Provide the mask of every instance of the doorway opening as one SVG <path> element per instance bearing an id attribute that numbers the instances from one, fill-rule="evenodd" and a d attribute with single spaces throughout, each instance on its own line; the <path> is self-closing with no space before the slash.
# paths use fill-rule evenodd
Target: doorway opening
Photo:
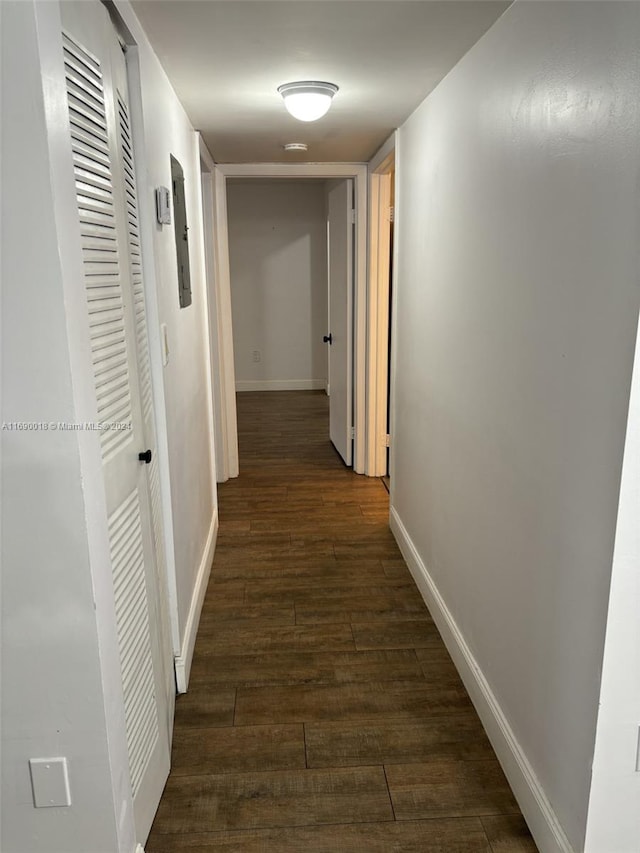
<path id="1" fill-rule="evenodd" d="M 369 287 L 368 322 L 369 336 L 367 381 L 369 393 L 368 418 L 368 431 L 369 437 L 367 459 L 369 474 L 382 477 L 389 491 L 392 462 L 391 444 L 393 439 L 391 412 L 393 347 L 392 328 L 396 258 L 394 234 L 396 201 L 395 192 L 395 142 L 393 137 L 370 164 L 369 199 Z"/>
<path id="2" fill-rule="evenodd" d="M 260 387 L 264 390 L 305 388 L 329 392 L 331 412 L 331 439 L 346 463 L 358 473 L 365 473 L 366 297 L 366 167 L 359 164 L 315 164 L 297 165 L 261 164 L 215 165 L 214 170 L 214 235 L 216 267 L 213 323 L 219 333 L 217 351 L 224 350 L 226 355 L 213 367 L 224 379 L 219 382 L 221 417 L 226 426 L 226 448 L 216 435 L 216 457 L 226 455 L 226 465 L 219 466 L 219 482 L 238 475 L 236 393 Z M 245 197 L 279 184 L 282 196 L 292 195 L 291 179 L 302 180 L 308 187 L 321 186 L 324 204 L 323 233 L 324 291 L 293 288 L 292 271 L 310 249 L 292 221 L 284 204 L 279 224 L 267 225 L 268 216 L 259 216 Z M 331 251 L 339 242 L 327 232 L 326 208 L 333 187 L 343 186 L 345 251 L 341 255 L 344 273 L 343 294 L 345 305 L 337 333 L 329 328 L 328 270 L 332 265 Z M 248 247 L 236 227 L 238 212 L 258 235 Z M 341 359 L 344 382 L 332 381 L 333 367 Z M 300 328 L 296 323 L 293 308 L 302 304 L 304 317 Z M 256 257 L 260 243 L 268 247 L 267 259 Z M 250 282 L 263 282 L 252 300 Z M 334 307 L 340 303 L 334 294 Z M 231 427 L 229 413 L 234 412 Z"/>
<path id="3" fill-rule="evenodd" d="M 345 464 L 350 467 L 353 459 L 353 272 L 354 252 L 353 179 L 264 179 L 234 178 L 227 180 L 227 215 L 236 392 L 321 392 L 329 396 L 329 438 Z"/>
<path id="4" fill-rule="evenodd" d="M 227 204 L 235 378 L 236 392 L 327 390 L 328 376 L 328 347 L 323 338 L 328 332 L 326 193 L 325 181 L 316 179 L 283 180 L 234 178 L 227 181 Z"/>

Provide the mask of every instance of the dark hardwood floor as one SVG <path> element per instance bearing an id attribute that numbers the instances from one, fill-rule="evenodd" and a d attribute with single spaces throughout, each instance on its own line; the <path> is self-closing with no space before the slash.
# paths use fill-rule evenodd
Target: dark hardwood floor
<path id="1" fill-rule="evenodd" d="M 387 492 L 380 480 L 356 475 L 345 467 L 328 440 L 328 399 L 320 392 L 239 393 L 238 399 L 241 476 L 219 487 L 220 531 L 194 657 L 189 693 L 178 698 L 171 773 L 146 849 L 148 853 L 500 853 L 533 853 L 536 849 L 479 720 L 389 530 Z"/>

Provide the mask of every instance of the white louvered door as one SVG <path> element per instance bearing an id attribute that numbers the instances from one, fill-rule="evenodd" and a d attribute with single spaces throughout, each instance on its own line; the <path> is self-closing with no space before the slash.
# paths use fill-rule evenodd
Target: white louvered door
<path id="1" fill-rule="evenodd" d="M 170 732 L 172 723 L 172 657 L 165 608 L 163 565 L 156 569 L 156 550 L 163 561 L 162 542 L 150 377 L 131 137 L 123 58 L 105 7 L 97 0 L 62 3 L 63 47 L 79 228 L 83 254 L 87 317 L 99 421 L 112 427 L 101 431 L 101 445 L 122 679 L 129 766 L 138 842 L 145 842 L 169 771 Z M 138 453 L 152 449 L 151 465 L 138 461 Z M 120 99 L 114 79 L 122 79 Z"/>
<path id="2" fill-rule="evenodd" d="M 159 611 L 157 620 L 162 632 L 160 639 L 166 661 L 164 690 L 166 695 L 166 708 L 169 734 L 172 730 L 175 701 L 175 675 L 166 582 L 166 564 L 158 462 L 156 450 L 156 431 L 153 404 L 150 361 L 144 286 L 134 146 L 126 65 L 123 51 L 114 31 L 112 41 L 112 69 L 116 111 L 119 161 L 121 180 L 120 184 L 126 216 L 129 264 L 136 342 L 137 363 L 145 446 L 153 452 L 147 471 L 157 582 Z"/>

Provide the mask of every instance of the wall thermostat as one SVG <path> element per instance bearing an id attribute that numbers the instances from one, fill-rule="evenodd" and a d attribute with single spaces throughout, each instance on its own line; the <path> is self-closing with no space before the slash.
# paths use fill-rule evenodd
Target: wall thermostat
<path id="1" fill-rule="evenodd" d="M 155 189 L 156 205 L 156 209 L 157 221 L 160 225 L 171 224 L 170 190 L 165 187 L 159 187 Z"/>

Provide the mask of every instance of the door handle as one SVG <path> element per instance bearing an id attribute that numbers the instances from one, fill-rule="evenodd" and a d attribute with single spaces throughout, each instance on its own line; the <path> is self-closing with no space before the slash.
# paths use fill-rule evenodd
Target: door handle
<path id="1" fill-rule="evenodd" d="M 332 343 L 332 335 L 331 333 L 328 335 L 324 335 L 323 338 L 323 342 L 328 343 L 329 343 L 330 346 Z"/>
<path id="2" fill-rule="evenodd" d="M 143 452 L 139 452 L 138 457 L 139 461 L 146 464 L 150 464 L 152 459 L 152 453 L 151 449 L 147 449 L 147 450 Z"/>

